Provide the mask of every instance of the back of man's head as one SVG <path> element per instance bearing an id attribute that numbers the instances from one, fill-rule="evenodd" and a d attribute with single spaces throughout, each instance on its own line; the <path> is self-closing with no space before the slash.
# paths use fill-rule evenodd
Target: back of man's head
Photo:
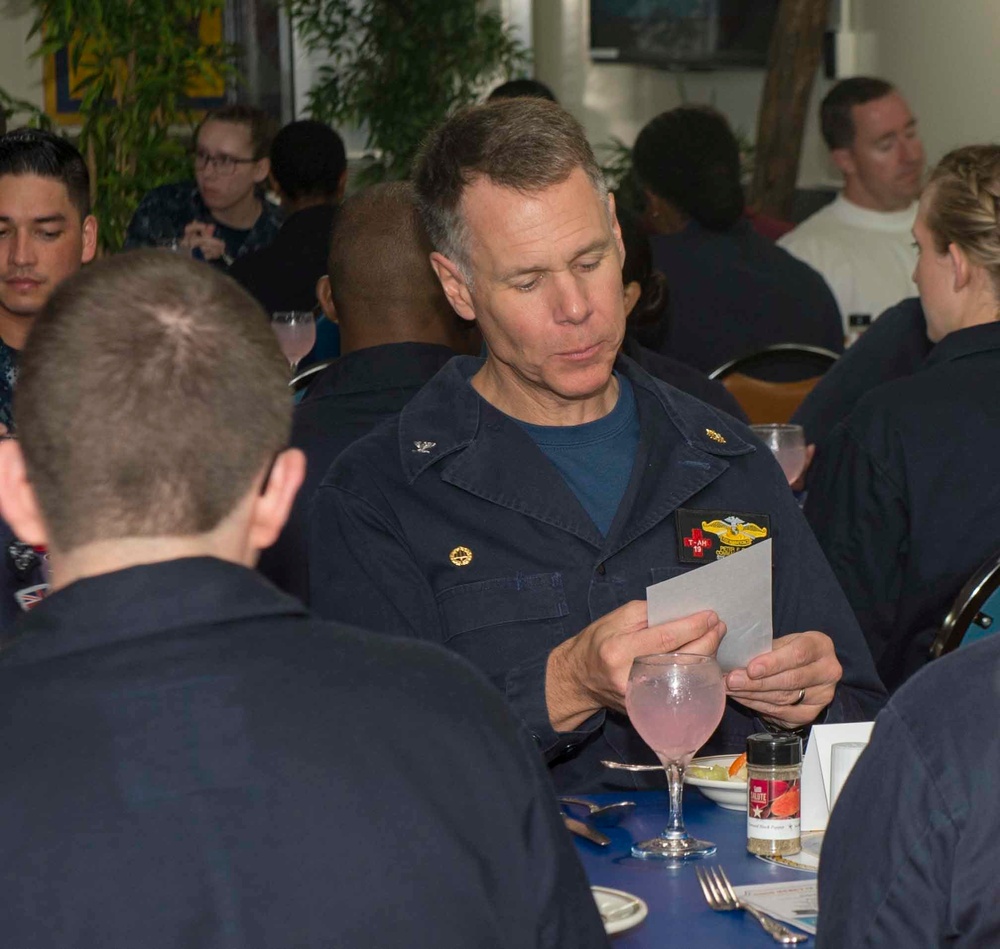
<path id="1" fill-rule="evenodd" d="M 680 106 L 661 114 L 647 124 L 636 139 L 632 157 L 635 174 L 641 185 L 705 227 L 720 231 L 730 229 L 740 218 L 744 209 L 744 197 L 740 180 L 740 160 L 738 143 L 725 117 L 715 109 L 701 105 Z"/>
<path id="2" fill-rule="evenodd" d="M 328 271 L 332 299 L 343 337 L 363 336 L 369 346 L 382 334 L 386 334 L 384 341 L 397 341 L 400 331 L 457 322 L 429 262 L 431 247 L 418 215 L 412 186 L 404 181 L 373 185 L 348 198 L 338 212 L 331 232 Z"/>
<path id="3" fill-rule="evenodd" d="M 327 125 L 316 120 L 300 120 L 284 126 L 275 137 L 271 147 L 271 172 L 285 197 L 295 202 L 305 198 L 335 200 L 341 192 L 341 185 L 347 166 L 345 146 L 339 134 Z"/>
<path id="4" fill-rule="evenodd" d="M 26 466 L 52 546 L 64 554 L 89 543 L 126 538 L 180 537 L 204 534 L 216 528 L 248 491 L 270 458 L 287 444 L 291 415 L 286 366 L 268 324 L 255 301 L 232 280 L 204 264 L 156 251 L 138 251 L 102 260 L 61 284 L 41 313 L 22 360 L 14 407 Z"/>
<path id="5" fill-rule="evenodd" d="M 558 101 L 555 95 L 547 85 L 533 78 L 520 78 L 507 81 L 494 88 L 487 97 L 487 101 L 505 98 L 516 98 L 529 97 L 545 99 L 552 102 Z"/>
<path id="6" fill-rule="evenodd" d="M 604 178 L 580 123 L 561 106 L 539 98 L 498 99 L 457 112 L 429 135 L 415 163 L 414 182 L 422 217 L 433 247 L 460 267 L 469 280 L 469 257 L 461 204 L 465 188 L 483 177 L 495 185 L 526 193 L 538 192 L 567 180 L 577 168 L 584 170 L 603 200 L 608 195 Z"/>
<path id="7" fill-rule="evenodd" d="M 833 86 L 822 101 L 820 109 L 820 121 L 822 134 L 827 147 L 831 150 L 851 147 L 855 137 L 855 128 L 852 112 L 854 107 L 885 97 L 894 91 L 894 87 L 883 79 L 872 77 L 853 77 L 839 81 Z"/>
<path id="8" fill-rule="evenodd" d="M 71 202 L 80 214 L 81 222 L 90 212 L 90 176 L 85 162 L 79 151 L 65 139 L 48 131 L 26 128 L 20 128 L 0 136 L 0 177 L 7 175 L 21 176 L 30 175 L 58 180 L 65 186 Z"/>

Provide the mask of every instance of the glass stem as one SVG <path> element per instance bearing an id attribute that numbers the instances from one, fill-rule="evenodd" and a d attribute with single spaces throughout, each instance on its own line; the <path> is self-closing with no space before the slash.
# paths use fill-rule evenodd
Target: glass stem
<path id="1" fill-rule="evenodd" d="M 678 839 L 687 837 L 683 819 L 682 806 L 684 765 L 677 763 L 669 763 L 666 768 L 668 779 L 670 802 L 668 826 L 664 831 L 662 836 L 672 839 Z"/>

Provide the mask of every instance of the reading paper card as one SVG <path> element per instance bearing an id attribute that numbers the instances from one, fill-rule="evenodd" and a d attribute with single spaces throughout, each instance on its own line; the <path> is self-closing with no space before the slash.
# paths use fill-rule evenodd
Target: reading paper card
<path id="1" fill-rule="evenodd" d="M 648 622 L 652 625 L 671 621 L 705 610 L 714 610 L 727 626 L 727 632 L 720 645 L 716 659 L 724 672 L 743 667 L 754 657 L 770 650 L 772 645 L 772 610 L 771 543 L 769 539 L 737 553 L 653 585 L 647 588 Z"/>

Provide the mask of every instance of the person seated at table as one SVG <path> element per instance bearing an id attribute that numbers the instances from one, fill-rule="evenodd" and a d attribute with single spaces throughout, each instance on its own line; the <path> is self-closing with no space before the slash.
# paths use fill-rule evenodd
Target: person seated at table
<path id="1" fill-rule="evenodd" d="M 747 735 L 762 728 L 802 728 L 821 717 L 834 721 L 871 718 L 884 696 L 857 625 L 774 459 L 736 419 L 652 378 L 619 350 L 626 329 L 621 238 L 611 197 L 580 124 L 555 103 L 526 98 L 495 101 L 455 114 L 430 136 L 416 168 L 415 187 L 434 252 L 430 259 L 453 309 L 482 330 L 487 356 L 454 358 L 391 420 L 340 453 L 315 494 L 310 535 L 310 601 L 320 614 L 446 645 L 478 665 L 503 692 L 544 753 L 557 787 L 580 791 L 663 780 L 604 769 L 600 759 L 653 760 L 625 716 L 623 693 L 634 656 L 681 649 L 714 655 L 726 626 L 709 610 L 650 627 L 644 600 L 646 584 L 684 572 L 736 549 L 702 534 L 702 522 L 724 517 L 760 528 L 738 538 L 742 546 L 773 537 L 775 647 L 726 676 L 730 703 L 710 748 L 743 751 Z"/>
<path id="2" fill-rule="evenodd" d="M 634 174 L 647 202 L 646 216 L 654 233 L 650 240 L 654 267 L 665 275 L 672 297 L 661 351 L 706 373 L 730 360 L 782 342 L 820 346 L 838 353 L 843 350 L 843 331 L 835 298 L 820 274 L 756 232 L 745 218 L 738 144 L 724 116 L 708 106 L 681 106 L 655 117 L 639 133 L 633 151 Z"/>
<path id="3" fill-rule="evenodd" d="M 331 227 L 336 210 L 343 198 L 347 180 L 347 163 L 345 147 L 339 134 L 324 123 L 312 119 L 289 123 L 275 136 L 270 153 L 270 178 L 285 217 L 278 234 L 270 245 L 243 256 L 234 263 L 228 272 L 259 301 L 266 312 L 314 310 L 317 306 L 316 284 L 326 272 Z M 322 360 L 339 356 L 339 338 L 336 326 L 324 320 L 317 327 L 317 348 L 322 348 Z M 312 360 L 311 354 L 299 362 L 302 369 Z M 329 338 L 321 345 L 319 338 L 325 332 Z"/>
<path id="4" fill-rule="evenodd" d="M 1000 461 L 996 411 L 997 374 L 1000 369 L 1000 145 L 966 147 L 949 153 L 934 170 L 920 202 L 913 231 L 919 256 L 914 274 L 934 347 L 918 372 L 872 390 L 832 433 L 814 471 L 806 506 L 807 516 L 859 620 L 885 685 L 892 691 L 930 659 L 929 649 L 953 599 L 971 574 L 997 547 L 995 511 L 1000 507 L 1000 479 L 996 479 L 994 461 Z"/>
<path id="5" fill-rule="evenodd" d="M 6 433 L 12 426 L 12 406 L 20 356 L 39 312 L 57 285 L 93 258 L 97 249 L 98 223 L 90 211 L 90 177 L 81 153 L 66 140 L 48 131 L 24 128 L 0 136 L 0 431 Z"/>
<path id="6" fill-rule="evenodd" d="M 317 288 L 325 315 L 341 328 L 342 356 L 316 376 L 294 412 L 291 443 L 305 452 L 308 464 L 305 481 L 279 540 L 261 556 L 260 571 L 280 588 L 308 602 L 309 590 L 308 553 L 309 508 L 312 496 L 330 465 L 344 448 L 396 413 L 458 352 L 470 352 L 470 337 L 478 343 L 478 336 L 453 312 L 429 263 L 430 246 L 418 215 L 411 184 L 399 182 L 374 185 L 348 198 L 337 216 L 331 236 L 328 264 Z"/>
<path id="7" fill-rule="evenodd" d="M 816 949 L 880 946 L 914 949 L 976 949 L 997 945 L 1000 938 L 1000 904 L 994 896 L 999 862 L 995 843 L 1000 833 L 1000 801 L 996 792 L 1000 757 L 1000 730 L 995 726 L 1000 708 L 997 685 L 1000 680 L 1000 637 L 994 636 L 931 663 L 901 687 L 878 716 L 869 746 L 853 769 L 833 809 L 823 843 L 819 874 L 819 922 Z"/>
<path id="8" fill-rule="evenodd" d="M 270 169 L 269 154 L 273 132 L 273 120 L 263 111 L 246 105 L 230 105 L 208 112 L 196 132 L 193 157 L 195 180 L 163 185 L 147 193 L 140 202 L 128 226 L 124 244 L 125 249 L 170 245 L 224 270 L 237 259 L 273 242 L 281 225 L 281 211 L 262 195 Z"/>
<path id="9" fill-rule="evenodd" d="M 927 335 L 927 326 L 919 297 L 906 299 L 884 312 L 840 357 L 823 375 L 793 414 L 791 422 L 803 426 L 807 441 L 822 455 L 824 443 L 838 423 L 847 418 L 864 395 L 883 384 L 912 374 L 919 369 L 933 346 Z"/>
<path id="10" fill-rule="evenodd" d="M 744 422 L 749 421 L 739 404 L 723 385 L 686 364 L 648 348 L 640 342 L 650 327 L 656 332 L 668 316 L 669 290 L 664 276 L 653 269 L 648 241 L 635 214 L 616 205 L 616 213 L 620 227 L 625 257 L 623 271 L 626 318 L 626 332 L 621 351 L 636 362 L 651 375 L 707 402 Z"/>
<path id="11" fill-rule="evenodd" d="M 232 279 L 190 260 L 149 250 L 106 259 L 68 281 L 52 296 L 25 351 L 17 407 L 22 440 L 0 443 L 0 502 L 5 516 L 26 541 L 50 548 L 54 590 L 0 650 L 0 815 L 5 887 L 0 923 L 6 945 L 90 949 L 360 946 L 439 949 L 606 946 L 604 931 L 541 762 L 495 692 L 462 662 L 425 644 L 395 642 L 317 620 L 250 570 L 259 551 L 276 537 L 303 475 L 304 458 L 287 444 L 291 410 L 285 362 L 257 304 Z"/>

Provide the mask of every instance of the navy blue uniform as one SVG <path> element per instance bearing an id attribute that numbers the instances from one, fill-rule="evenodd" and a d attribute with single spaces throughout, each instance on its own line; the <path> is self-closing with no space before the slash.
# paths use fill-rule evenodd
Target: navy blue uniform
<path id="1" fill-rule="evenodd" d="M 708 372 L 735 357 L 744 356 L 776 343 L 797 343 L 817 345 L 839 353 L 843 350 L 843 326 L 834 296 L 820 274 L 756 232 L 750 222 L 742 220 L 725 232 L 714 232 L 692 221 L 678 234 L 653 236 L 650 243 L 654 268 L 665 274 L 671 294 L 662 353 Z"/>
<path id="2" fill-rule="evenodd" d="M 791 422 L 804 426 L 807 443 L 818 445 L 818 453 L 823 452 L 823 443 L 836 425 L 847 417 L 866 393 L 884 383 L 910 375 L 918 370 L 933 346 L 927 336 L 926 322 L 919 298 L 910 298 L 886 310 L 856 342 L 847 349 L 837 362 L 829 368 L 793 415 Z"/>
<path id="3" fill-rule="evenodd" d="M 244 567 L 209 558 L 191 558 L 134 568 L 79 581 L 55 593 L 20 623 L 18 638 L 0 650 L 0 836 L 3 846 L 0 928 L 5 946 L 38 949 L 328 949 L 332 947 L 442 949 L 607 946 L 603 928 L 538 755 L 492 688 L 457 658 L 419 643 L 402 643 L 319 622 Z"/>
<path id="4" fill-rule="evenodd" d="M 628 486 L 607 538 L 601 535 L 569 487 L 519 424 L 479 397 L 468 381 L 483 361 L 460 357 L 452 360 L 393 420 L 341 453 L 315 495 L 310 541 L 311 604 L 323 616 L 343 618 L 370 628 L 444 643 L 482 668 L 507 698 L 551 764 L 559 788 L 579 790 L 642 784 L 641 777 L 603 769 L 599 759 L 651 760 L 651 754 L 622 714 L 604 710 L 570 733 L 555 733 L 549 722 L 543 681 L 550 649 L 627 601 L 644 598 L 647 585 L 693 568 L 679 561 L 685 538 L 676 529 L 677 508 L 769 515 L 774 547 L 774 618 L 776 635 L 818 628 L 833 637 L 845 676 L 828 713 L 831 721 L 872 718 L 884 696 L 854 619 L 771 454 L 735 419 L 655 380 L 624 356 L 615 365 L 633 384 L 642 435 Z M 761 727 L 749 710 L 731 703 L 708 751 L 742 750 L 747 735 Z"/>
<path id="5" fill-rule="evenodd" d="M 369 347 L 346 354 L 320 373 L 310 385 L 304 399 L 295 409 L 290 444 L 305 451 L 307 459 L 306 476 L 284 529 L 276 544 L 262 553 L 258 569 L 281 589 L 307 602 L 309 594 L 308 555 L 308 529 L 312 496 L 332 462 L 346 446 L 366 434 L 380 422 L 398 413 L 413 396 L 456 353 L 446 346 L 417 343 L 396 343 Z"/>
<path id="6" fill-rule="evenodd" d="M 871 391 L 830 437 L 811 484 L 805 512 L 856 613 L 886 687 L 894 689 L 929 659 L 929 649 L 951 602 L 974 570 L 996 550 L 1000 515 L 1000 462 L 998 380 L 1000 376 L 1000 322 L 953 331 L 936 345 L 919 372 Z"/>
<path id="7" fill-rule="evenodd" d="M 837 802 L 824 841 L 819 876 L 820 923 L 815 949 L 883 947 L 977 949 L 1000 945 L 1000 905 L 996 891 L 1000 870 L 1000 795 L 1000 737 L 997 683 L 1000 678 L 1000 637 L 994 637 L 933 662 L 894 695 L 877 720 L 869 748 L 860 758 Z"/>

